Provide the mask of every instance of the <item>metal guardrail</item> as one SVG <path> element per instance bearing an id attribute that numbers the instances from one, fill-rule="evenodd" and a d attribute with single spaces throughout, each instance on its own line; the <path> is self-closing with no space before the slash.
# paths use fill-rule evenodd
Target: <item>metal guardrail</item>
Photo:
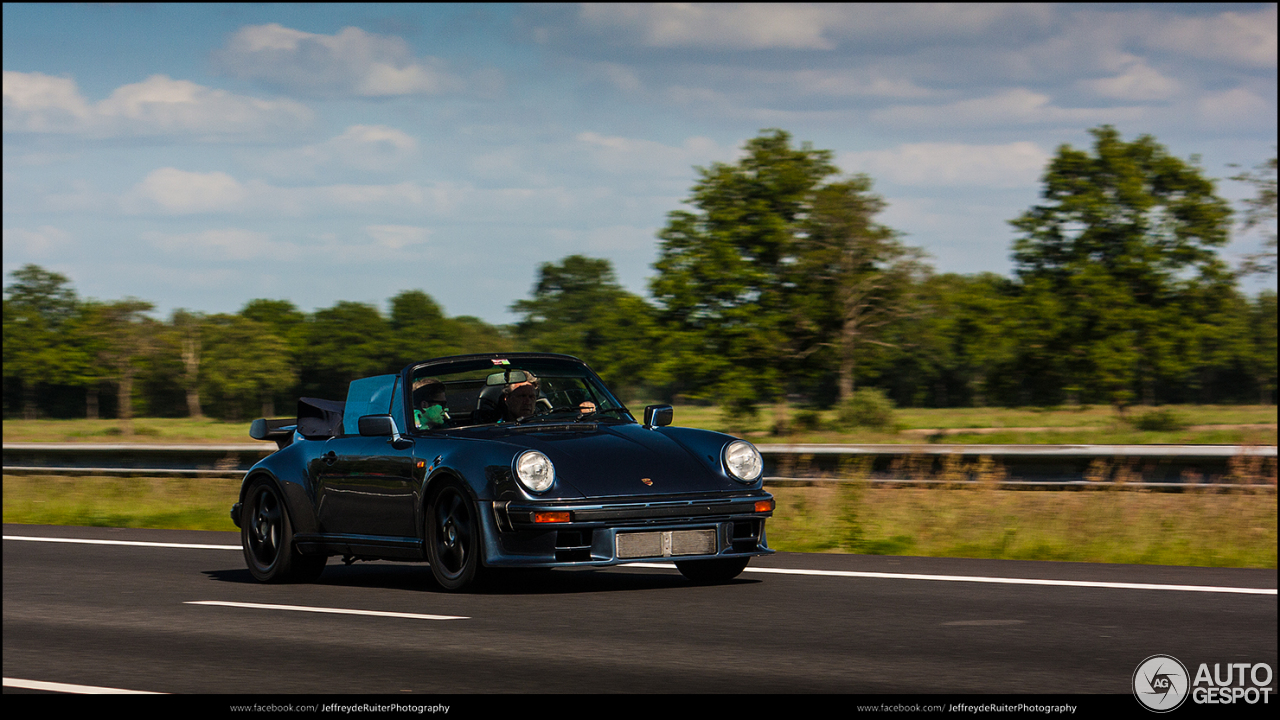
<path id="1" fill-rule="evenodd" d="M 999 444 L 990 445 L 966 444 L 757 444 L 757 448 L 764 456 L 777 455 L 916 455 L 978 457 L 984 456 L 1063 457 L 1158 457 L 1228 458 L 1243 455 L 1276 458 L 1277 446 L 1219 445 L 1021 445 Z"/>
<path id="2" fill-rule="evenodd" d="M 1013 445 L 761 444 L 767 485 L 807 485 L 859 481 L 875 485 L 956 486 L 986 482 L 1008 489 L 1079 489 L 1118 486 L 1161 490 L 1195 488 L 1276 488 L 1276 446 L 1061 445 Z M 253 463 L 275 451 L 274 443 L 196 445 L 42 443 L 4 443 L 4 473 L 15 474 L 101 475 L 106 476 L 241 477 Z"/>
<path id="3" fill-rule="evenodd" d="M 258 443 L 198 445 L 48 443 L 5 443 L 3 447 L 3 471 L 10 474 L 123 475 L 234 477 L 242 476 L 248 468 L 277 449 L 275 443 Z"/>
<path id="4" fill-rule="evenodd" d="M 758 446 L 766 460 L 766 482 L 778 485 L 838 482 L 851 477 L 873 485 L 964 486 L 986 482 L 1007 489 L 1038 489 L 1073 490 L 1104 487 L 1125 487 L 1157 490 L 1255 487 L 1276 488 L 1276 446 L 1198 445 L 954 445 L 928 444 L 902 445 L 857 445 L 776 444 Z"/>

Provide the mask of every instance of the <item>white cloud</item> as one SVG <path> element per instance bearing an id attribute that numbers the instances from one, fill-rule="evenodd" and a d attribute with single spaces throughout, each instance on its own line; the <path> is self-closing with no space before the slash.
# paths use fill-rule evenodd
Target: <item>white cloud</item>
<path id="1" fill-rule="evenodd" d="M 890 97 L 903 98 L 928 96 L 934 93 L 906 79 L 894 79 L 863 70 L 804 70 L 795 72 L 777 73 L 776 82 L 784 83 L 802 94 L 832 97 Z"/>
<path id="2" fill-rule="evenodd" d="M 406 248 L 425 244 L 432 232 L 429 228 L 403 225 L 370 225 L 365 228 L 366 232 L 376 245 L 382 248 L 393 250 L 401 250 Z"/>
<path id="3" fill-rule="evenodd" d="M 1273 68 L 1277 67 L 1277 7 L 1272 4 L 1253 13 L 1223 12 L 1214 16 L 1164 18 L 1147 26 L 1140 37 L 1151 47 L 1172 51 L 1195 58 L 1223 61 L 1250 67 Z"/>
<path id="4" fill-rule="evenodd" d="M 415 138 L 397 129 L 379 125 L 352 125 L 341 134 L 321 143 L 282 150 L 244 154 L 243 159 L 248 166 L 274 177 L 310 177 L 321 171 L 357 170 L 379 172 L 400 168 L 413 161 L 418 156 L 419 144 Z"/>
<path id="5" fill-rule="evenodd" d="M 32 230 L 21 228 L 7 228 L 3 230 L 3 248 L 5 256 L 12 252 L 27 257 L 55 257 L 72 247 L 71 235 L 66 231 L 50 225 L 45 225 Z"/>
<path id="6" fill-rule="evenodd" d="M 418 252 L 432 233 L 428 228 L 404 225 L 371 225 L 363 228 L 363 236 L 326 233 L 316 236 L 301 236 L 290 239 L 277 239 L 269 233 L 241 228 L 221 228 L 188 233 L 171 233 L 149 232 L 142 235 L 143 240 L 167 254 L 198 258 L 206 262 L 240 262 L 254 260 L 293 262 L 304 258 L 318 259 L 328 264 L 361 263 L 392 258 L 409 248 Z"/>
<path id="7" fill-rule="evenodd" d="M 91 112 L 87 102 L 80 95 L 74 80 L 40 73 L 25 73 L 5 70 L 3 74 L 3 131 L 58 132 L 82 126 L 88 122 Z"/>
<path id="8" fill-rule="evenodd" d="M 235 228 L 205 230 L 200 232 L 171 234 L 154 232 L 143 233 L 143 239 L 162 251 L 187 257 L 197 257 L 205 260 L 236 261 L 262 258 L 283 259 L 296 255 L 297 249 L 287 245 L 273 242 L 270 235 L 264 232 Z"/>
<path id="9" fill-rule="evenodd" d="M 251 78 L 299 92 L 323 96 L 352 95 L 370 97 L 425 94 L 430 95 L 467 89 L 468 81 L 444 68 L 444 62 L 434 58 L 416 58 L 402 38 L 369 33 L 355 27 L 348 27 L 333 35 L 308 33 L 274 24 L 244 27 L 231 36 L 226 46 L 215 54 L 215 63 L 222 70 L 236 77 Z M 493 83 L 489 73 L 482 79 L 485 84 Z"/>
<path id="10" fill-rule="evenodd" d="M 110 211 L 114 206 L 114 195 L 99 190 L 85 179 L 72 179 L 58 185 L 56 189 L 39 198 L 38 207 L 42 210 L 57 213 L 73 213 Z"/>
<path id="11" fill-rule="evenodd" d="M 787 4 L 703 4 L 669 3 L 665 4 L 585 4 L 580 7 L 577 20 L 588 30 L 652 47 L 733 50 L 787 49 L 832 51 L 843 41 L 876 41 L 891 38 L 900 43 L 926 38 L 964 36 L 982 32 L 1001 22 L 1035 26 L 1046 23 L 1053 11 L 1032 5 L 884 5 L 791 3 Z M 546 42 L 558 29 L 546 27 L 535 30 L 535 38 Z"/>
<path id="12" fill-rule="evenodd" d="M 198 214 L 303 217 L 312 218 L 348 214 L 375 214 L 382 217 L 445 216 L 459 214 L 523 216 L 552 209 L 566 210 L 586 205 L 602 191 L 593 189 L 578 194 L 558 187 L 479 189 L 467 184 L 444 182 L 425 184 L 407 181 L 393 184 L 360 184 L 348 183 L 299 187 L 283 187 L 255 179 L 243 182 L 224 172 L 193 172 L 167 167 L 152 171 L 141 181 L 121 195 L 117 204 L 125 214 L 142 215 L 153 214 L 178 216 Z"/>
<path id="13" fill-rule="evenodd" d="M 970 145 L 946 143 L 923 143 L 902 145 L 890 150 L 842 153 L 838 158 L 839 167 L 850 172 L 860 172 L 901 185 L 916 186 L 976 186 L 1006 188 L 1028 186 L 1037 183 L 1049 159 L 1050 155 L 1031 142 L 1024 141 L 1001 145 Z"/>
<path id="14" fill-rule="evenodd" d="M 428 186 L 408 181 L 394 184 L 376 185 L 343 184 L 292 190 L 309 205 L 321 205 L 327 207 L 336 207 L 355 211 L 404 210 L 409 209 L 449 213 L 468 192 L 467 188 L 448 183 L 438 183 Z"/>
<path id="15" fill-rule="evenodd" d="M 1166 77 L 1143 62 L 1139 61 L 1133 63 L 1120 74 L 1112 77 L 1081 81 L 1082 87 L 1101 97 L 1134 101 L 1150 101 L 1170 99 L 1182 91 L 1182 85 L 1176 80 Z"/>
<path id="16" fill-rule="evenodd" d="M 584 132 L 577 135 L 576 139 L 600 168 L 613 174 L 628 174 L 638 172 L 681 177 L 689 175 L 692 166 L 705 164 L 716 159 L 726 159 L 733 154 L 734 150 L 720 148 L 713 140 L 700 136 L 688 138 L 678 147 L 667 145 L 654 141 L 616 136 L 608 136 L 593 132 Z"/>
<path id="17" fill-rule="evenodd" d="M 1134 107 L 1087 108 L 1062 108 L 1052 104 L 1050 96 L 1023 88 L 1015 88 L 985 97 L 973 98 L 942 105 L 896 105 L 871 113 L 872 118 L 885 124 L 900 125 L 989 125 L 993 126 L 1050 123 L 1091 124 L 1102 122 L 1116 122 L 1133 120 L 1142 116 L 1144 108 Z"/>
<path id="18" fill-rule="evenodd" d="M 126 212 L 144 213 L 150 210 L 168 214 L 183 214 L 236 211 L 244 209 L 251 196 L 243 185 L 226 173 L 220 172 L 201 173 L 184 171 L 169 167 L 153 170 L 136 186 L 125 195 L 122 202 Z"/>
<path id="19" fill-rule="evenodd" d="M 1219 129 L 1228 127 L 1239 128 L 1254 128 L 1275 130 L 1275 115 L 1276 109 L 1273 103 L 1244 88 L 1236 88 L 1214 93 L 1207 93 L 1198 99 L 1196 106 L 1196 117 L 1203 126 Z"/>
<path id="20" fill-rule="evenodd" d="M 656 47 L 676 47 L 694 45 L 708 47 L 817 49 L 830 50 L 835 43 L 827 37 L 827 26 L 833 18 L 832 7 L 796 4 L 784 5 L 710 5 L 681 3 L 660 5 L 604 4 L 583 4 L 579 17 L 586 25 L 602 29 L 621 27 L 639 34 L 644 44 Z"/>
<path id="21" fill-rule="evenodd" d="M 141 82 L 121 86 L 100 102 L 91 105 L 81 94 L 74 80 L 33 73 L 5 71 L 3 75 L 4 128 L 6 132 L 70 133 L 99 137 L 123 136 L 192 135 L 200 139 L 218 139 L 239 136 L 258 136 L 285 129 L 295 129 L 312 121 L 312 112 L 301 104 L 287 100 L 264 100 L 240 95 L 157 74 Z"/>

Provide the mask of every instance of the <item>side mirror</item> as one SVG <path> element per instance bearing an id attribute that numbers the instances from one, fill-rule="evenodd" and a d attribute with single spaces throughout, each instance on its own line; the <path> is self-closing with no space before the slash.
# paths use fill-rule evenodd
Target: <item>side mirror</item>
<path id="1" fill-rule="evenodd" d="M 645 407 L 644 416 L 644 427 L 651 429 L 655 427 L 666 426 L 670 425 L 673 420 L 674 411 L 672 406 L 668 405 L 653 405 Z"/>
<path id="2" fill-rule="evenodd" d="M 371 415 L 358 418 L 358 431 L 361 436 L 391 436 L 395 434 L 395 430 L 394 423 L 390 415 Z"/>
<path id="3" fill-rule="evenodd" d="M 361 436 L 387 437 L 394 448 L 403 449 L 414 444 L 411 439 L 402 437 L 397 431 L 391 415 L 371 415 L 359 417 L 358 422 L 358 431 Z"/>

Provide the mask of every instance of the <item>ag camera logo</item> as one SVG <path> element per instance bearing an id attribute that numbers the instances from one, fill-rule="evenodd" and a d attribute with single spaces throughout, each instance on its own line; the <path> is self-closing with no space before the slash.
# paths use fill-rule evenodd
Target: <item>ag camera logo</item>
<path id="1" fill-rule="evenodd" d="M 1144 660 L 1133 673 L 1132 688 L 1136 698 L 1144 707 L 1155 712 L 1163 713 L 1176 709 L 1187 699 L 1190 678 L 1185 667 L 1181 662 L 1169 655 L 1153 655 Z"/>

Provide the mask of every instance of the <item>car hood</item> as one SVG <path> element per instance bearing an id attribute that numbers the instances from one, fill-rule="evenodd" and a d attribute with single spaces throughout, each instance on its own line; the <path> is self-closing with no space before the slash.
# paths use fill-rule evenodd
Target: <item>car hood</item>
<path id="1" fill-rule="evenodd" d="M 606 498 L 734 491 L 746 488 L 720 471 L 720 451 L 732 438 L 724 436 L 708 442 L 712 433 L 702 433 L 698 443 L 682 442 L 680 428 L 647 429 L 640 425 L 628 424 L 529 425 L 508 431 L 504 442 L 542 452 L 554 463 L 560 497 L 575 495 Z"/>

